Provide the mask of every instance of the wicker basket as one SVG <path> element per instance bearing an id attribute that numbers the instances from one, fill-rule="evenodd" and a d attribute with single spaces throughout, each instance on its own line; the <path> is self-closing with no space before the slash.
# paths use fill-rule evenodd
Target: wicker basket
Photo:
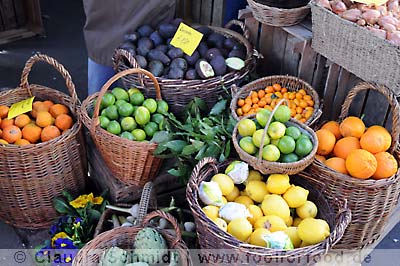
<path id="1" fill-rule="evenodd" d="M 362 180 L 334 171 L 319 160 L 315 160 L 309 168 L 308 172 L 311 176 L 316 177 L 327 186 L 327 191 L 326 196 L 329 198 L 347 198 L 349 207 L 352 210 L 353 218 L 344 236 L 337 246 L 339 248 L 362 248 L 367 245 L 378 239 L 387 222 L 390 215 L 395 208 L 399 197 L 400 189 L 400 170 L 393 176 L 387 179 L 375 180 Z M 399 133 L 400 127 L 399 122 L 400 108 L 398 102 L 391 92 L 385 86 L 366 83 L 361 83 L 350 91 L 348 96 L 343 104 L 339 122 L 343 120 L 348 114 L 350 106 L 357 94 L 366 90 L 374 90 L 383 94 L 388 100 L 393 115 L 392 120 L 392 145 L 389 152 L 393 154 L 399 163 L 400 159 L 399 140 Z"/>
<path id="2" fill-rule="evenodd" d="M 77 113 L 80 104 L 71 77 L 65 68 L 54 59 L 45 55 L 38 54 L 31 57 L 27 62 L 22 72 L 21 83 L 18 88 L 6 91 L 0 92 L 0 105 L 10 105 L 35 95 L 36 99 L 53 101 L 69 107 L 71 114 L 75 121 L 73 127 L 55 139 L 46 142 L 24 146 L 8 145 L 0 145 L 0 219 L 15 227 L 36 229 L 48 227 L 58 215 L 53 206 L 53 199 L 61 195 L 63 190 L 67 190 L 73 194 L 77 194 L 84 190 L 87 171 L 85 146 L 79 117 Z M 48 87 L 28 83 L 28 77 L 33 65 L 41 61 L 46 62 L 55 68 L 64 77 L 70 96 Z"/>
<path id="3" fill-rule="evenodd" d="M 104 232 L 86 244 L 78 253 L 73 262 L 72 266 L 97 266 L 100 258 L 104 250 L 114 246 L 117 246 L 124 249 L 132 250 L 135 238 L 138 232 L 149 224 L 150 220 L 154 218 L 159 217 L 167 219 L 173 226 L 175 234 L 172 234 L 166 230 L 155 229 L 162 234 L 168 244 L 168 248 L 176 250 L 179 254 L 181 259 L 180 265 L 187 266 L 192 265 L 188 249 L 183 241 L 179 227 L 174 217 L 169 214 L 159 211 L 155 211 L 145 216 L 142 225 L 137 227 L 120 227 Z"/>
<path id="4" fill-rule="evenodd" d="M 221 229 L 205 215 L 199 201 L 199 189 L 201 181 L 208 181 L 217 173 L 223 172 L 229 163 L 227 162 L 217 164 L 217 160 L 209 157 L 200 161 L 195 167 L 193 171 L 187 187 L 186 194 L 189 204 L 195 220 L 199 241 L 202 249 L 215 250 L 216 253 L 220 249 L 226 250 L 231 249 L 239 259 L 235 262 L 242 262 L 234 265 L 293 265 L 293 261 L 298 265 L 306 265 L 310 263 L 315 262 L 313 258 L 327 252 L 334 245 L 339 241 L 351 219 L 351 211 L 347 209 L 345 200 L 341 201 L 337 200 L 331 202 L 341 210 L 336 212 L 325 198 L 322 190 L 317 190 L 312 186 L 319 181 L 308 182 L 301 177 L 291 177 L 291 183 L 297 184 L 302 186 L 309 190 L 309 199 L 313 201 L 318 207 L 319 212 L 318 217 L 326 220 L 331 228 L 331 233 L 329 237 L 322 242 L 318 244 L 286 251 L 260 247 L 244 243 L 240 241 Z M 217 261 L 219 262 L 211 265 L 232 265 L 230 261 Z"/>
<path id="5" fill-rule="evenodd" d="M 296 8 L 282 9 L 284 8 L 271 7 L 267 5 L 257 2 L 253 0 L 247 0 L 248 3 L 255 19 L 260 22 L 267 25 L 281 27 L 288 26 L 292 26 L 297 24 L 301 22 L 310 12 L 310 6 L 308 5 L 303 6 Z"/>
<path id="6" fill-rule="evenodd" d="M 276 83 L 281 85 L 283 87 L 287 88 L 288 91 L 297 91 L 303 89 L 311 96 L 314 102 L 314 110 L 312 116 L 304 123 L 307 125 L 311 125 L 318 120 L 322 113 L 320 106 L 320 102 L 318 94 L 313 88 L 312 86 L 303 80 L 292 76 L 279 75 L 275 76 L 271 76 L 258 79 L 252 82 L 247 84 L 238 90 L 232 85 L 232 94 L 233 98 L 230 105 L 231 113 L 236 120 L 240 119 L 237 115 L 236 111 L 238 107 L 237 104 L 238 100 L 245 97 L 249 95 L 251 91 L 256 90 L 265 89 L 265 87 L 270 86 Z"/>
<path id="7" fill-rule="evenodd" d="M 261 144 L 259 149 L 258 158 L 245 152 L 239 145 L 238 122 L 235 126 L 232 136 L 232 141 L 237 152 L 240 158 L 247 163 L 257 170 L 264 174 L 280 173 L 289 175 L 296 174 L 302 171 L 313 162 L 317 149 L 318 145 L 318 141 L 317 137 L 315 133 L 312 129 L 300 122 L 296 120 L 291 118 L 287 123 L 286 121 L 286 126 L 295 126 L 301 130 L 302 134 L 308 135 L 311 140 L 313 144 L 313 149 L 309 154 L 298 161 L 290 163 L 274 162 L 268 161 L 262 159 L 262 152 L 264 145 L 264 136 L 262 139 Z M 264 132 L 266 132 L 272 119 L 273 115 L 279 106 L 286 100 L 282 99 L 276 106 L 272 112 L 268 120 L 264 129 Z M 250 118 L 255 118 L 256 115 L 250 115 L 242 118 L 243 119 Z"/>
<path id="8" fill-rule="evenodd" d="M 255 66 L 257 53 L 253 48 L 249 41 L 249 32 L 245 27 L 244 23 L 233 20 L 228 23 L 225 28 L 210 26 L 211 31 L 233 38 L 245 46 L 247 51 L 245 63 L 245 67 L 239 71 L 229 72 L 223 76 L 200 80 L 179 80 L 156 77 L 157 80 L 162 88 L 162 97 L 169 103 L 171 111 L 177 116 L 181 116 L 183 113 L 182 111 L 186 106 L 194 97 L 198 97 L 204 100 L 210 108 L 216 103 L 220 95 L 226 95 L 225 87 L 227 88 L 233 84 L 239 83 Z M 153 86 L 152 80 L 146 77 L 142 77 L 139 75 L 129 75 L 122 79 L 124 86 L 128 88 L 133 86 L 140 87 L 144 92 L 147 97 L 154 97 L 154 91 L 148 88 Z M 119 72 L 132 67 L 139 67 L 133 56 L 125 50 L 117 49 L 113 57 L 115 71 Z M 239 25 L 243 30 L 243 35 L 228 29 L 233 25 Z M 144 89 L 142 84 L 145 84 Z"/>
<path id="9" fill-rule="evenodd" d="M 98 118 L 101 101 L 97 101 L 95 108 L 93 103 L 97 98 L 101 99 L 111 85 L 120 78 L 130 74 L 136 74 L 138 73 L 146 75 L 153 80 L 156 92 L 156 99 L 161 100 L 160 88 L 157 81 L 151 73 L 142 69 L 128 69 L 115 75 L 105 83 L 100 92 L 95 93 L 84 100 L 81 107 L 81 115 L 83 123 L 89 129 L 90 134 L 102 156 L 106 164 L 114 175 L 117 178 L 122 182 L 129 185 L 142 186 L 147 182 L 153 179 L 156 175 L 162 163 L 162 159 L 158 158 L 153 155 L 154 150 L 157 148 L 157 144 L 146 141 L 133 141 L 119 137 L 108 132 L 100 127 Z M 94 109 L 92 118 L 89 117 L 89 113 Z"/>

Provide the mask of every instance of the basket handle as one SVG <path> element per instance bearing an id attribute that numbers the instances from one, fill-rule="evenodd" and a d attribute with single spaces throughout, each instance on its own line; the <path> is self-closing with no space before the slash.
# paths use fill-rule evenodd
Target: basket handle
<path id="1" fill-rule="evenodd" d="M 200 173 L 203 168 L 209 164 L 213 169 L 216 174 L 218 173 L 218 169 L 216 165 L 218 160 L 212 157 L 205 157 L 207 158 L 203 158 L 194 168 L 192 172 L 190 180 L 192 180 L 191 181 L 195 179 L 195 177 L 199 176 Z"/>
<path id="2" fill-rule="evenodd" d="M 247 39 L 251 38 L 250 37 L 250 32 L 246 26 L 242 21 L 236 20 L 231 20 L 223 27 L 228 29 L 230 28 L 234 25 L 236 25 L 240 27 L 243 32 L 243 36 Z"/>
<path id="3" fill-rule="evenodd" d="M 149 71 L 143 69 L 137 68 L 131 68 L 133 69 L 128 69 L 123 71 L 116 74 L 112 77 L 104 84 L 99 93 L 94 110 L 93 115 L 90 131 L 92 135 L 94 135 L 96 126 L 99 125 L 99 121 L 98 117 L 100 108 L 101 100 L 104 95 L 111 85 L 120 78 L 127 75 L 131 74 L 135 74 L 139 73 L 147 75 L 154 83 L 154 84 L 156 91 L 156 97 L 157 101 L 162 99 L 161 94 L 160 87 L 157 80 L 156 79 Z"/>
<path id="4" fill-rule="evenodd" d="M 348 95 L 344 102 L 342 106 L 341 113 L 338 119 L 341 121 L 348 115 L 351 104 L 358 93 L 367 90 L 374 90 L 380 93 L 386 97 L 391 108 L 392 116 L 392 131 L 391 129 L 392 143 L 389 152 L 393 153 L 399 143 L 400 129 L 400 107 L 398 102 L 396 98 L 392 92 L 386 87 L 382 85 L 374 83 L 361 82 L 349 91 Z"/>
<path id="5" fill-rule="evenodd" d="M 132 68 L 141 68 L 140 66 L 133 55 L 129 52 L 128 51 L 123 49 L 118 48 L 116 49 L 115 49 L 113 57 L 114 67 L 115 72 L 118 72 L 118 70 L 120 66 L 120 64 L 123 64 L 125 58 L 127 60 Z M 140 85 L 144 87 L 145 86 L 144 81 L 143 75 L 141 74 L 138 75 Z"/>
<path id="6" fill-rule="evenodd" d="M 170 222 L 171 223 L 176 234 L 176 237 L 171 245 L 171 248 L 174 248 L 181 240 L 182 242 L 182 237 L 180 229 L 176 220 L 171 214 L 158 210 L 154 211 L 145 216 L 142 223 L 142 226 L 145 226 L 150 224 L 150 220 L 157 217 L 163 218 Z"/>
<path id="7" fill-rule="evenodd" d="M 143 223 L 142 222 L 144 218 L 147 214 L 148 209 L 151 196 L 152 196 L 153 183 L 151 182 L 147 182 L 144 186 L 142 191 L 141 198 L 139 203 L 139 207 L 138 216 L 137 218 L 139 223 Z"/>
<path id="8" fill-rule="evenodd" d="M 335 229 L 333 233 L 331 233 L 328 239 L 325 249 L 325 254 L 330 250 L 333 245 L 340 241 L 352 219 L 352 216 L 351 211 L 348 207 L 347 203 L 347 199 L 345 199 L 339 203 L 338 204 L 339 210 L 337 216 L 337 222 L 338 226 Z M 340 200 L 336 199 L 334 199 L 338 202 Z"/>
<path id="9" fill-rule="evenodd" d="M 54 67 L 62 76 L 65 80 L 69 93 L 72 99 L 73 110 L 76 114 L 77 110 L 77 105 L 79 100 L 76 91 L 75 86 L 69 73 L 65 68 L 65 67 L 52 57 L 42 54 L 38 53 L 28 59 L 25 65 L 21 75 L 20 87 L 27 90 L 30 96 L 33 96 L 30 87 L 28 80 L 29 75 L 34 64 L 40 61 L 45 62 Z"/>

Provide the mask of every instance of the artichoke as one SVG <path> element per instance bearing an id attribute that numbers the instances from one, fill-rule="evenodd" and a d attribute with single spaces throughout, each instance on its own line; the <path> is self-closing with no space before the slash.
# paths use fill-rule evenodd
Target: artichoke
<path id="1" fill-rule="evenodd" d="M 152 263 L 156 263 L 162 260 L 163 255 L 167 254 L 168 251 L 166 242 L 162 235 L 153 228 L 145 228 L 140 230 L 136 236 L 134 246 L 135 251 L 134 252 L 134 256 L 136 256 L 140 262 Z"/>
<path id="2" fill-rule="evenodd" d="M 117 247 L 112 247 L 109 249 L 104 251 L 101 257 L 99 264 L 99 266 L 124 266 L 127 262 L 128 255 L 127 251 Z"/>

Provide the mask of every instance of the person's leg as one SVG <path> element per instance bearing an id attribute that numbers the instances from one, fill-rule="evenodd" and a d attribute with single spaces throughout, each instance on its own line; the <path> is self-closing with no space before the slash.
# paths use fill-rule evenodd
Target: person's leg
<path id="1" fill-rule="evenodd" d="M 115 73 L 114 69 L 111 67 L 99 64 L 88 58 L 88 95 L 89 95 L 93 94 L 101 89 L 101 88 Z"/>

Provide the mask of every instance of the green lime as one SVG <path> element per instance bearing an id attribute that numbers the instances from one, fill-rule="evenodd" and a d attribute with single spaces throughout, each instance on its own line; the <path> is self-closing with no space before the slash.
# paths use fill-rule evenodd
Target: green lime
<path id="1" fill-rule="evenodd" d="M 137 124 L 133 117 L 125 117 L 121 120 L 121 124 L 122 130 L 126 131 L 130 131 L 134 130 L 137 126 Z"/>
<path id="2" fill-rule="evenodd" d="M 311 141 L 310 137 L 306 134 L 302 133 L 300 137 L 297 139 L 303 138 L 308 140 Z"/>
<path id="3" fill-rule="evenodd" d="M 280 122 L 285 123 L 290 120 L 291 114 L 290 108 L 288 106 L 284 105 L 280 105 L 276 110 L 274 114 L 274 118 L 275 120 Z"/>
<path id="4" fill-rule="evenodd" d="M 134 110 L 133 106 L 129 103 L 126 102 L 122 104 L 118 107 L 118 112 L 120 116 L 122 116 L 127 117 L 132 115 Z"/>
<path id="5" fill-rule="evenodd" d="M 278 147 L 278 146 L 280 139 L 271 139 L 270 142 L 270 144 L 274 145 Z"/>
<path id="6" fill-rule="evenodd" d="M 143 105 L 142 104 L 144 100 L 144 95 L 140 92 L 137 92 L 133 93 L 130 97 L 130 103 L 137 106 Z"/>
<path id="7" fill-rule="evenodd" d="M 279 140 L 278 147 L 281 153 L 286 154 L 292 153 L 295 149 L 296 148 L 296 144 L 295 140 L 292 137 L 288 136 L 284 136 Z"/>
<path id="8" fill-rule="evenodd" d="M 118 87 L 115 87 L 112 91 L 112 93 L 115 97 L 117 100 L 122 100 L 129 101 L 129 95 L 127 91 L 122 88 Z"/>
<path id="9" fill-rule="evenodd" d="M 285 135 L 292 137 L 295 141 L 296 140 L 301 136 L 301 130 L 294 126 L 289 126 L 286 130 Z"/>
<path id="10" fill-rule="evenodd" d="M 115 98 L 113 94 L 107 92 L 107 94 L 106 92 L 102 98 L 101 104 L 100 107 L 101 109 L 105 108 L 114 104 L 116 99 Z"/>
<path id="11" fill-rule="evenodd" d="M 295 162 L 299 160 L 298 154 L 297 156 L 295 153 L 290 153 L 288 154 L 283 154 L 281 158 L 281 162 L 288 163 Z"/>
<path id="12" fill-rule="evenodd" d="M 142 106 L 146 107 L 149 111 L 151 113 L 152 113 L 156 112 L 157 108 L 157 103 L 154 99 L 150 98 L 148 99 L 147 99 L 143 102 Z"/>
<path id="13" fill-rule="evenodd" d="M 128 91 L 128 93 L 129 97 L 134 93 L 139 92 L 141 91 L 137 88 L 130 88 Z"/>
<path id="14" fill-rule="evenodd" d="M 302 157 L 307 155 L 312 151 L 313 147 L 313 145 L 310 139 L 305 137 L 300 137 L 296 142 L 295 152 L 298 156 Z"/>
<path id="15" fill-rule="evenodd" d="M 117 106 L 113 105 L 109 106 L 105 109 L 105 116 L 111 120 L 117 120 L 119 116 L 118 113 Z"/>
<path id="16" fill-rule="evenodd" d="M 155 133 L 156 132 L 157 132 L 159 127 L 157 123 L 153 122 L 149 122 L 144 128 L 144 130 L 147 136 L 152 137 Z"/>
<path id="17" fill-rule="evenodd" d="M 263 148 L 262 154 L 262 158 L 265 160 L 273 162 L 278 161 L 280 157 L 280 152 L 278 148 L 274 145 L 270 144 Z"/>
<path id="18" fill-rule="evenodd" d="M 264 128 L 268 120 L 271 113 L 272 112 L 266 109 L 261 109 L 257 112 L 256 117 L 256 119 L 259 124 Z"/>
<path id="19" fill-rule="evenodd" d="M 256 130 L 256 125 L 253 120 L 247 119 L 243 119 L 238 122 L 238 131 L 240 135 L 244 137 L 247 136 L 252 136 Z"/>
<path id="20" fill-rule="evenodd" d="M 142 126 L 146 125 L 150 120 L 150 113 L 148 109 L 145 107 L 141 106 L 136 109 L 134 116 L 135 114 L 135 119 L 137 123 L 138 124 Z"/>
<path id="21" fill-rule="evenodd" d="M 156 113 L 151 116 L 151 121 L 156 123 L 159 124 L 164 120 L 164 116 L 163 115 L 159 113 Z"/>
<path id="22" fill-rule="evenodd" d="M 116 105 L 118 107 L 125 103 L 127 103 L 127 101 L 123 100 L 118 100 L 113 104 Z"/>
<path id="23" fill-rule="evenodd" d="M 100 116 L 106 116 L 106 109 L 103 109 L 100 114 Z"/>
<path id="24" fill-rule="evenodd" d="M 267 131 L 271 139 L 278 139 L 284 136 L 285 135 L 286 127 L 283 123 L 276 121 L 270 124 Z"/>
<path id="25" fill-rule="evenodd" d="M 113 120 L 111 121 L 110 121 L 108 125 L 106 130 L 111 133 L 117 135 L 119 135 L 121 132 L 121 127 L 119 123 L 117 121 Z"/>
<path id="26" fill-rule="evenodd" d="M 131 132 L 134 137 L 134 140 L 138 141 L 142 141 L 146 139 L 146 134 L 144 130 L 140 129 L 135 129 Z"/>
<path id="27" fill-rule="evenodd" d="M 239 141 L 239 146 L 246 152 L 250 154 L 252 154 L 256 153 L 257 149 L 252 140 L 252 137 L 248 136 L 244 137 Z"/>
<path id="28" fill-rule="evenodd" d="M 121 133 L 120 136 L 121 137 L 126 139 L 133 140 L 135 139 L 132 133 L 130 132 L 125 131 Z"/>
<path id="29" fill-rule="evenodd" d="M 262 136 L 265 135 L 264 140 L 264 146 L 269 144 L 270 143 L 270 139 L 268 135 L 266 134 L 264 134 L 264 129 L 260 129 L 256 131 L 255 131 L 252 137 L 252 140 L 255 146 L 259 148 L 261 145 Z"/>
<path id="30" fill-rule="evenodd" d="M 168 113 L 169 107 L 167 102 L 163 100 L 159 100 L 158 102 L 157 100 L 157 113 L 164 114 Z"/>
<path id="31" fill-rule="evenodd" d="M 99 119 L 101 128 L 106 129 L 104 128 L 108 128 L 107 127 L 110 122 L 110 120 L 105 116 L 99 116 Z"/>

